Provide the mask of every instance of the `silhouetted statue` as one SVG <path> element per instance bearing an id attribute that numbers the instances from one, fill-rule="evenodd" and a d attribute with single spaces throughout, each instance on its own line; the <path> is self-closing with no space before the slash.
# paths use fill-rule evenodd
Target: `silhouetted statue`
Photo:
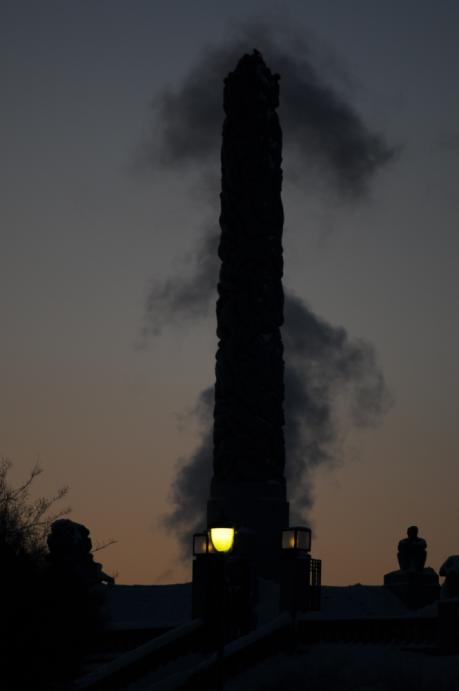
<path id="1" fill-rule="evenodd" d="M 444 577 L 445 579 L 442 589 L 442 597 L 449 598 L 459 598 L 459 555 L 450 555 L 442 565 L 439 572 L 440 576 Z"/>
<path id="2" fill-rule="evenodd" d="M 213 442 L 213 476 L 208 507 L 208 525 L 214 524 L 217 516 L 223 511 L 236 526 L 244 526 L 254 532 L 257 569 L 269 578 L 278 567 L 281 530 L 289 524 L 284 473 L 285 456 L 283 427 L 284 373 L 283 350 L 280 328 L 283 322 L 283 261 L 282 238 L 284 216 L 281 198 L 282 172 L 282 134 L 276 110 L 279 104 L 279 76 L 272 74 L 258 51 L 243 56 L 225 80 L 223 103 L 225 114 L 221 155 L 222 176 L 219 255 L 221 264 L 218 287 L 217 318 L 218 348 L 216 358 L 216 373 Z"/>
<path id="3" fill-rule="evenodd" d="M 67 519 L 60 519 L 53 522 L 47 540 L 49 550 L 48 561 L 50 565 L 54 570 L 55 574 L 66 580 L 76 582 L 83 587 L 91 587 L 103 583 L 112 585 L 115 579 L 103 572 L 101 563 L 95 562 L 92 553 L 92 543 L 89 530 L 83 525 Z"/>
<path id="4" fill-rule="evenodd" d="M 425 567 L 427 552 L 427 544 L 425 540 L 418 536 L 418 526 L 410 526 L 407 530 L 407 537 L 399 541 L 397 554 L 400 570 L 384 574 L 384 585 L 400 598 L 409 609 L 416 609 L 432 603 L 439 598 L 440 590 L 438 574 L 431 567 Z"/>
<path id="5" fill-rule="evenodd" d="M 402 539 L 399 543 L 397 555 L 400 569 L 406 571 L 422 571 L 425 565 L 427 554 L 427 542 L 422 538 L 418 537 L 418 526 L 410 526 L 407 530 L 407 538 Z"/>
<path id="6" fill-rule="evenodd" d="M 108 616 L 107 599 L 108 585 L 113 584 L 114 579 L 103 572 L 101 564 L 94 561 L 89 530 L 83 525 L 68 519 L 60 519 L 53 522 L 47 540 L 49 552 L 47 556 L 45 607 L 47 615 L 52 623 L 52 635 L 49 642 L 55 650 L 55 666 L 57 677 L 79 674 L 85 651 L 91 648 L 104 627 Z"/>

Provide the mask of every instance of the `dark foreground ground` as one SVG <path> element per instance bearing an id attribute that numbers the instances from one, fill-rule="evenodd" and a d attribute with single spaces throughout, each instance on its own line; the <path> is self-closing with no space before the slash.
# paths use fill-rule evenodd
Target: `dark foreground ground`
<path id="1" fill-rule="evenodd" d="M 310 646 L 300 646 L 290 654 L 282 653 L 265 660 L 225 683 L 225 691 L 459 691 L 459 655 L 440 655 L 420 649 L 404 649 L 396 645 L 383 645 L 348 643 L 321 643 Z M 115 586 L 111 592 L 110 609 L 112 620 L 121 623 L 141 622 L 153 626 L 178 626 L 190 620 L 191 584 L 178 584 L 163 586 Z M 390 616 L 413 616 L 396 598 L 381 586 L 358 585 L 346 587 L 323 587 L 321 612 L 310 613 L 315 618 L 327 619 Z M 262 621 L 268 621 L 277 615 L 277 591 L 273 584 L 261 582 L 259 615 Z M 147 676 L 125 687 L 127 691 L 148 691 L 157 679 L 156 675 Z M 436 607 L 432 606 L 418 611 L 419 616 L 436 616 Z"/>

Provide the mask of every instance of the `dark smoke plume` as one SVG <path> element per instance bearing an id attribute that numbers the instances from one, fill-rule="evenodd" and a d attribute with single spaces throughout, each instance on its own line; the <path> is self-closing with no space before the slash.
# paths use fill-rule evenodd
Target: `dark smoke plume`
<path id="1" fill-rule="evenodd" d="M 337 464 L 336 443 L 345 420 L 339 408 L 342 397 L 346 395 L 345 419 L 358 427 L 373 426 L 391 404 L 382 373 L 377 365 L 373 347 L 367 341 L 350 341 L 345 329 L 332 326 L 315 315 L 298 297 L 287 294 L 285 301 L 285 325 L 283 331 L 285 359 L 285 412 L 286 470 L 292 522 L 305 520 L 313 502 L 312 472 L 319 464 Z M 209 387 L 201 393 L 197 411 L 201 425 L 201 439 L 194 453 L 187 459 L 182 459 L 172 490 L 174 509 L 166 518 L 166 525 L 178 530 L 184 553 L 188 555 L 191 535 L 205 527 L 205 511 L 209 490 L 209 481 L 212 474 L 212 443 L 213 387 Z"/>
<path id="2" fill-rule="evenodd" d="M 243 53 L 258 48 L 271 69 L 281 74 L 281 100 L 280 115 L 285 144 L 284 168 L 288 180 L 300 185 L 315 172 L 343 197 L 357 200 L 365 196 L 374 173 L 392 158 L 393 151 L 380 136 L 371 132 L 350 105 L 329 85 L 323 82 L 311 61 L 308 46 L 291 33 L 281 46 L 265 26 L 251 26 L 221 48 L 208 49 L 177 88 L 162 91 L 153 104 L 153 128 L 157 138 L 148 143 L 149 162 L 155 169 L 181 167 L 188 164 L 202 173 L 203 185 L 213 190 L 217 201 L 218 175 L 209 186 L 213 168 L 217 171 L 223 118 L 222 103 L 222 77 L 232 70 Z M 389 402 L 383 375 L 378 366 L 373 348 L 367 342 L 350 340 L 345 329 L 331 326 L 312 312 L 300 298 L 286 293 L 283 335 L 285 350 L 285 409 L 286 469 L 293 514 L 304 519 L 313 502 L 312 472 L 319 464 L 335 462 L 338 435 L 345 421 L 357 426 L 367 426 L 377 422 Z M 215 302 L 219 260 L 216 251 L 219 237 L 218 228 L 209 226 L 202 236 L 196 249 L 194 270 L 185 278 L 176 277 L 153 286 L 148 298 L 144 334 L 157 334 L 170 322 L 207 315 Z M 205 526 L 205 510 L 212 470 L 212 437 L 213 391 L 213 387 L 202 391 L 198 408 L 202 429 L 201 440 L 195 452 L 187 459 L 182 459 L 172 489 L 173 510 L 164 522 L 180 533 L 185 552 L 189 552 L 189 536 Z"/>
<path id="3" fill-rule="evenodd" d="M 278 38 L 268 26 L 259 22 L 246 25 L 222 47 L 208 48 L 175 89 L 168 87 L 159 92 L 152 103 L 151 135 L 145 145 L 145 157 L 152 170 L 189 168 L 200 173 L 201 190 L 211 202 L 215 221 L 218 216 L 219 155 L 223 117 L 222 99 L 223 79 L 235 66 L 242 54 L 257 47 L 272 70 L 280 72 L 280 115 L 284 138 L 284 174 L 287 180 L 305 188 L 305 193 L 310 193 L 311 175 L 317 172 L 316 178 L 327 181 L 336 192 L 348 199 L 364 198 L 374 174 L 394 157 L 395 150 L 386 143 L 383 137 L 370 131 L 357 113 L 343 96 L 322 80 L 312 62 L 308 44 L 291 29 L 282 28 Z M 195 272 L 188 277 L 153 283 L 147 299 L 144 333 L 157 335 L 171 319 L 201 317 L 207 302 L 214 299 L 218 266 L 213 264 L 213 249 L 218 246 L 219 230 L 216 223 L 203 228 L 195 253 Z"/>
<path id="4" fill-rule="evenodd" d="M 241 27 L 239 33 L 222 46 L 207 49 L 177 87 L 163 89 L 153 101 L 152 137 L 147 148 L 147 158 L 154 167 L 181 167 L 207 164 L 217 169 L 223 117 L 222 105 L 223 79 L 235 66 L 240 56 L 256 48 L 260 51 L 272 71 L 280 74 L 281 103 L 279 112 L 284 136 L 284 155 L 289 164 L 284 166 L 287 179 L 293 173 L 296 184 L 304 185 L 303 174 L 317 168 L 334 184 L 341 193 L 357 197 L 365 193 L 373 174 L 393 157 L 394 149 L 388 146 L 383 137 L 369 130 L 358 114 L 339 92 L 322 79 L 313 63 L 309 45 L 291 29 L 277 35 L 268 26 L 258 22 Z"/>
<path id="5" fill-rule="evenodd" d="M 164 517 L 164 524 L 176 533 L 183 549 L 183 555 L 188 558 L 190 550 L 192 535 L 204 529 L 206 525 L 205 515 L 210 483 L 212 473 L 213 435 L 212 428 L 214 393 L 214 389 L 212 385 L 201 392 L 195 412 L 201 427 L 201 436 L 198 446 L 189 458 L 179 459 L 179 466 L 177 474 L 172 486 L 171 497 L 174 508 L 169 514 Z"/>
<path id="6" fill-rule="evenodd" d="M 218 278 L 218 258 L 217 254 L 219 237 L 216 225 L 209 224 L 204 230 L 196 245 L 191 258 L 192 272 L 189 276 L 179 277 L 175 276 L 163 281 L 152 282 L 151 288 L 147 298 L 143 332 L 144 338 L 150 335 L 159 335 L 163 328 L 170 323 L 180 320 L 197 318 L 207 316 L 211 299 L 215 297 Z"/>
<path id="7" fill-rule="evenodd" d="M 301 299 L 290 294 L 286 296 L 284 312 L 285 320 L 283 335 L 286 362 L 284 378 L 285 386 L 285 407 L 286 473 L 290 495 L 292 522 L 304 520 L 313 502 L 311 473 L 320 463 L 332 464 L 338 462 L 336 447 L 344 421 L 359 427 L 374 426 L 391 403 L 382 373 L 377 364 L 374 349 L 368 342 L 361 340 L 350 340 L 345 328 L 332 326 L 314 314 Z"/>

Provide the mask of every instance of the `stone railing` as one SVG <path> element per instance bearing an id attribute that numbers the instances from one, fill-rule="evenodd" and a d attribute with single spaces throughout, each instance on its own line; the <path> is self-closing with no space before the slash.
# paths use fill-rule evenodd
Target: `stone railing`
<path id="1" fill-rule="evenodd" d="M 437 617 L 413 617 L 405 616 L 403 617 L 366 617 L 351 619 L 328 619 L 300 618 L 297 623 L 299 640 L 307 644 L 316 644 L 322 642 L 344 642 L 402 644 L 434 644 L 437 640 Z"/>

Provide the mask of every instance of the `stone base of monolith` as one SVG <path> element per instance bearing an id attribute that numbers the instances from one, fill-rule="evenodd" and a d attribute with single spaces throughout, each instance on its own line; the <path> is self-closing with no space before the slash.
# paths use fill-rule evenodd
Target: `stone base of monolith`
<path id="1" fill-rule="evenodd" d="M 257 576 L 270 580 L 279 580 L 280 574 L 281 540 L 281 531 L 289 526 L 289 504 L 286 500 L 286 491 L 285 480 L 263 482 L 225 483 L 219 482 L 214 479 L 211 484 L 210 498 L 207 505 L 207 518 L 208 526 L 216 525 L 223 518 L 233 524 L 236 529 L 245 529 L 253 532 L 253 556 Z"/>
<path id="2" fill-rule="evenodd" d="M 192 619 L 202 619 L 205 625 L 207 645 L 214 650 L 216 642 L 223 632 L 225 641 L 233 640 L 248 633 L 256 627 L 256 618 L 257 584 L 253 568 L 253 562 L 242 554 L 233 553 L 224 555 L 214 553 L 198 555 L 194 558 L 193 565 L 192 596 Z"/>

